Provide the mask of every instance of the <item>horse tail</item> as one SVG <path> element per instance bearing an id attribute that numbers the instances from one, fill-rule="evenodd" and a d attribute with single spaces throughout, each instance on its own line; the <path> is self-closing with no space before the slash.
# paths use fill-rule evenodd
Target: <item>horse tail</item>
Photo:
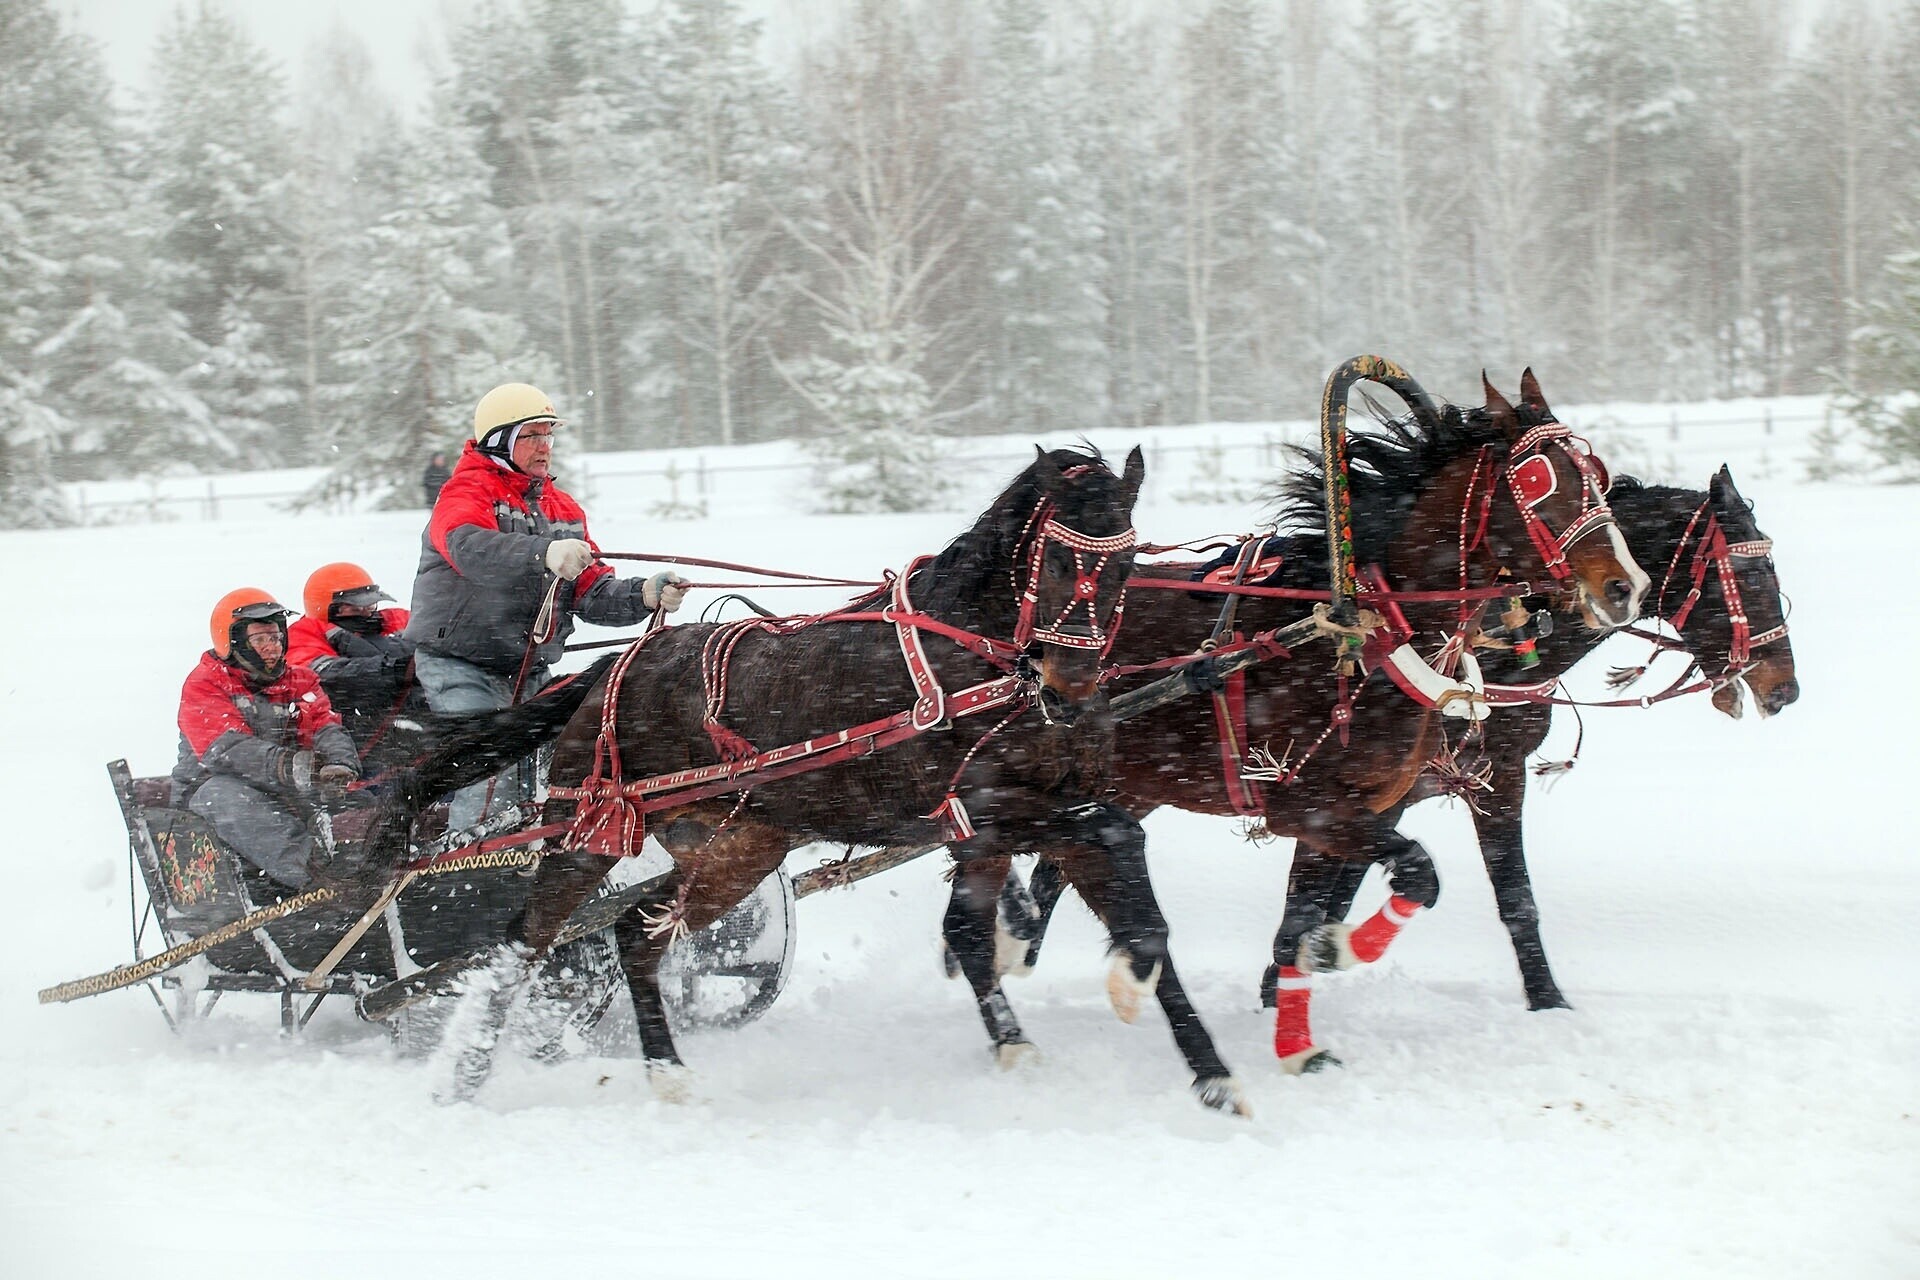
<path id="1" fill-rule="evenodd" d="M 502 710 L 461 714 L 435 714 L 410 717 L 391 750 L 408 758 L 398 760 L 391 756 L 372 782 L 382 798 L 367 836 L 366 861 L 373 866 L 390 867 L 401 861 L 414 820 L 438 798 L 492 776 L 557 739 L 605 677 L 618 654 L 608 654 L 578 673 L 562 677 L 525 702 Z"/>

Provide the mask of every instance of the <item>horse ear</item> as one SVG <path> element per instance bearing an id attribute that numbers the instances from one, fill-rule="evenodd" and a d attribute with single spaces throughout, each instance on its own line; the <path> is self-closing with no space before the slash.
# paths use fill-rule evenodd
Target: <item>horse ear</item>
<path id="1" fill-rule="evenodd" d="M 1730 509 L 1742 508 L 1746 505 L 1737 488 L 1728 466 L 1724 463 L 1710 481 L 1709 495 L 1717 506 Z"/>
<path id="2" fill-rule="evenodd" d="M 1129 505 L 1136 499 L 1144 478 L 1146 469 L 1142 450 L 1137 444 L 1129 453 L 1125 462 L 1122 478 Z"/>
<path id="3" fill-rule="evenodd" d="M 1482 376 L 1485 408 L 1509 436 L 1516 434 L 1518 424 L 1516 415 L 1512 405 L 1492 384 L 1483 368 Z"/>
<path id="4" fill-rule="evenodd" d="M 1529 367 L 1523 371 L 1520 384 L 1521 400 L 1524 406 L 1542 412 L 1548 412 L 1548 407 L 1533 371 Z"/>

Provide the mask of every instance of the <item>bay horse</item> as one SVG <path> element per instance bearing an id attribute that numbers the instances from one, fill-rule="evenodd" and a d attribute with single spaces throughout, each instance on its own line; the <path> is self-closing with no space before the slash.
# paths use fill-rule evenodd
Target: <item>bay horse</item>
<path id="1" fill-rule="evenodd" d="M 1649 598 L 1648 616 L 1669 623 L 1679 639 L 1656 639 L 1656 646 L 1687 652 L 1691 662 L 1667 689 L 1621 705 L 1706 690 L 1721 713 L 1739 718 L 1748 692 L 1763 719 L 1798 700 L 1799 687 L 1771 545 L 1724 465 L 1704 492 L 1652 485 L 1621 476 L 1608 494 L 1637 561 L 1666 569 L 1659 591 Z M 1448 773 L 1475 780 L 1466 795 L 1501 920 L 1509 933 L 1530 1010 L 1570 1007 L 1547 963 L 1524 850 L 1522 814 L 1527 787 L 1526 761 L 1546 739 L 1556 698 L 1550 692 L 1559 676 L 1592 651 L 1602 637 L 1578 632 L 1541 648 L 1542 661 L 1533 668 L 1518 667 L 1510 650 L 1483 649 L 1481 661 L 1497 711 L 1483 724 L 1469 760 Z M 1289 965 L 1305 973 L 1346 968 L 1361 958 L 1377 958 L 1384 941 L 1357 948 L 1352 937 L 1371 926 L 1343 923 L 1370 863 L 1332 856 L 1303 842 L 1291 869 L 1286 917 L 1274 941 L 1275 962 L 1263 977 L 1262 999 L 1269 1008 L 1278 1004 L 1289 1044 L 1311 1040 L 1308 987 L 1303 983 L 1276 992 L 1275 982 Z M 1406 806 L 1451 790 L 1431 773 L 1383 818 L 1396 822 Z M 1646 673 L 1643 667 L 1618 670 L 1610 683 L 1622 688 Z M 1334 1060 L 1314 1047 L 1300 1063 L 1326 1065 Z M 1035 891 L 1036 897 L 1059 892 L 1051 872 Z M 1383 924 L 1371 928 L 1390 941 Z"/>
<path id="2" fill-rule="evenodd" d="M 1200 813 L 1263 815 L 1268 830 L 1297 838 L 1296 864 L 1386 863 L 1397 909 L 1408 916 L 1437 902 L 1440 882 L 1427 850 L 1393 829 L 1399 809 L 1444 741 L 1440 708 L 1401 682 L 1406 674 L 1379 660 L 1346 698 L 1318 652 L 1304 651 L 1249 667 L 1218 699 L 1190 697 L 1150 712 L 1125 726 L 1115 762 L 1119 805 L 1137 818 L 1165 805 Z M 1601 638 L 1634 618 L 1650 584 L 1604 505 L 1604 464 L 1573 447 L 1528 370 L 1517 406 L 1484 381 L 1484 408 L 1431 407 L 1414 386 L 1415 418 L 1351 436 L 1352 539 L 1356 564 L 1371 567 L 1370 581 L 1391 588 L 1457 588 L 1453 594 L 1537 577 L 1557 555 L 1570 570 L 1547 602 L 1566 628 Z M 1198 650 L 1212 639 L 1221 613 L 1220 598 L 1172 590 L 1135 591 L 1130 597 L 1128 629 L 1115 654 L 1120 666 Z M 1328 544 L 1323 465 L 1317 455 L 1303 455 L 1304 465 L 1279 487 L 1285 518 L 1307 531 L 1282 539 L 1262 585 L 1306 589 L 1323 586 Z M 1441 638 L 1463 632 L 1486 602 L 1443 598 L 1400 603 L 1398 635 Z M 1236 627 L 1251 634 L 1276 628 L 1298 617 L 1299 602 L 1246 596 L 1237 602 Z M 1031 964 L 1057 889 L 1043 859 L 1039 911 L 1001 948 L 1021 966 Z M 1245 751 L 1265 745 L 1281 766 L 1273 779 L 1242 777 Z M 1289 1068 L 1305 1065 L 1313 1047 L 1277 1037 L 1276 1052 Z M 1197 575 L 1203 566 L 1162 565 L 1155 578 Z M 1306 930 L 1277 940 L 1275 954 L 1296 950 Z M 1141 686 L 1153 672 L 1119 679 L 1120 690 Z M 1220 716 L 1232 722 L 1231 749 L 1223 749 Z M 1281 971 L 1282 984 L 1305 983 L 1304 974 Z M 1366 949 L 1374 939 L 1362 933 L 1352 945 Z"/>
<path id="3" fill-rule="evenodd" d="M 1135 543 L 1130 517 L 1146 468 L 1137 448 L 1116 476 L 1095 451 L 1046 450 L 940 555 L 917 562 L 892 587 L 836 615 L 665 627 L 630 648 L 555 743 L 549 820 L 573 821 L 569 838 L 543 859 L 526 911 L 471 979 L 449 1034 L 456 1057 L 448 1100 L 472 1096 L 486 1077 L 493 1045 L 532 963 L 606 874 L 608 826 L 620 829 L 615 846 L 638 847 L 634 786 L 661 784 L 650 828 L 675 860 L 648 913 L 632 912 L 615 927 L 648 1068 L 668 1091 L 682 1064 L 667 1023 L 655 971 L 675 933 L 702 928 L 733 908 L 795 848 L 816 842 L 864 845 L 946 842 L 958 865 L 956 897 L 968 895 L 973 862 L 1042 849 L 1108 926 L 1113 954 L 1107 989 L 1118 1013 L 1130 1021 L 1148 991 L 1159 999 L 1203 1105 L 1244 1114 L 1240 1090 L 1183 991 L 1168 951 L 1168 926 L 1150 887 L 1140 824 L 1109 800 L 1114 731 L 1097 679 L 1119 623 Z M 997 1060 L 1009 1066 L 1032 1050 L 993 972 L 992 915 L 981 928 L 952 931 Z M 770 768 L 713 786 L 675 791 L 667 779 L 726 773 L 774 748 L 827 740 L 843 743 L 803 773 Z M 419 791 L 455 787 L 464 776 L 457 742 L 425 765 Z M 908 707 L 915 734 L 876 750 L 875 724 L 902 720 Z M 492 741 L 491 755 L 525 753 L 531 739 Z"/>

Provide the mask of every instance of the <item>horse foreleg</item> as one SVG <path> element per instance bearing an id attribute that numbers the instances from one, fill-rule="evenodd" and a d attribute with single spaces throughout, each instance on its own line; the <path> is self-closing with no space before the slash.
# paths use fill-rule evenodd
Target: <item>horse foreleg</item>
<path id="1" fill-rule="evenodd" d="M 998 906 L 1005 880 L 1012 872 L 1008 856 L 988 856 L 965 861 L 957 869 L 941 931 L 949 956 L 970 984 L 997 1062 L 1004 1068 L 1015 1065 L 1035 1053 L 1000 986 L 998 958 Z"/>
<path id="2" fill-rule="evenodd" d="M 1526 785 L 1524 756 L 1496 759 L 1491 794 L 1482 801 L 1483 811 L 1474 818 L 1482 857 L 1490 880 L 1500 918 L 1509 933 L 1529 1009 L 1538 1010 L 1572 1007 L 1558 986 L 1546 958 L 1539 927 L 1539 912 L 1530 881 L 1524 846 L 1522 814 Z"/>
<path id="3" fill-rule="evenodd" d="M 1193 1074 L 1193 1092 L 1206 1107 L 1245 1116 L 1251 1114 L 1239 1086 L 1185 992 L 1170 955 L 1169 928 L 1152 889 L 1145 856 L 1145 836 L 1138 822 L 1115 806 L 1106 806 L 1080 818 L 1078 825 L 1083 838 L 1072 851 L 1045 851 L 1058 865 L 1065 882 L 1072 885 L 1109 931 L 1115 962 L 1109 976 L 1109 993 L 1122 1020 L 1132 1021 L 1139 995 L 1150 988 L 1166 1015 L 1173 1040 Z"/>

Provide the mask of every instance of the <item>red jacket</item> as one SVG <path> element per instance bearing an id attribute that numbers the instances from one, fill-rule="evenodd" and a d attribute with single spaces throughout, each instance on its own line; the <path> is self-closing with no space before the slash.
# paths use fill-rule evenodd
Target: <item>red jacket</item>
<path id="1" fill-rule="evenodd" d="M 289 665 L 279 679 L 264 686 L 254 684 L 241 670 L 207 651 L 183 684 L 177 720 L 181 734 L 180 753 L 173 775 L 175 783 L 187 788 L 211 773 L 231 773 L 264 788 L 285 788 L 289 774 L 281 765 L 287 753 L 310 749 L 319 763 L 344 763 L 358 768 L 358 757 L 315 674 L 309 668 Z"/>
<path id="2" fill-rule="evenodd" d="M 469 442 L 437 501 L 422 539 L 422 553 L 412 592 L 412 615 L 407 634 L 422 650 L 464 660 L 506 676 L 517 672 L 526 656 L 532 629 L 552 579 L 544 555 L 553 541 L 578 538 L 593 545 L 580 504 L 549 480 L 540 480 L 499 465 Z M 596 562 L 571 583 L 562 583 L 556 598 L 560 617 L 554 636 L 534 654 L 536 664 L 547 667 L 559 659 L 575 613 L 595 625 L 632 626 L 646 618 L 641 579 L 617 579 L 607 564 Z"/>
<path id="3" fill-rule="evenodd" d="M 350 644 L 353 635 L 319 617 L 303 616 L 289 626 L 287 660 L 290 665 L 312 668 L 327 659 L 344 657 L 338 645 L 344 641 Z M 382 637 L 395 635 L 405 630 L 409 620 L 409 610 L 396 607 L 379 610 Z"/>

